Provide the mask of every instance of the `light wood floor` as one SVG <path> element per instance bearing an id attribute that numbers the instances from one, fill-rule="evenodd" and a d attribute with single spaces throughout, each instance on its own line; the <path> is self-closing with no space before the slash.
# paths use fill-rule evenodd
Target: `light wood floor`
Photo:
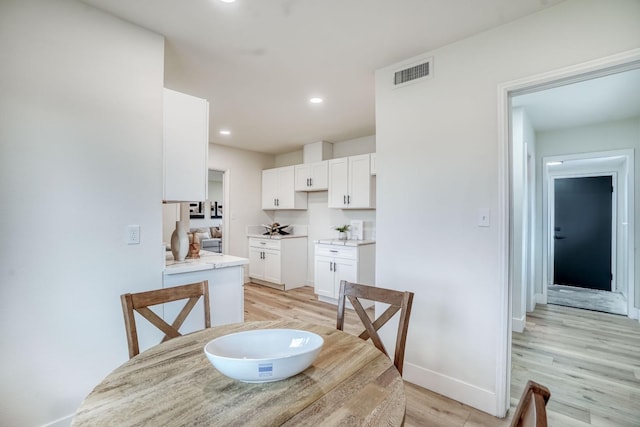
<path id="1" fill-rule="evenodd" d="M 511 416 L 527 379 L 534 379 L 549 387 L 552 394 L 548 408 L 550 426 L 566 427 L 594 425 L 601 426 L 640 426 L 640 325 L 635 321 L 618 316 L 558 306 L 539 306 L 535 312 L 529 314 L 525 334 L 514 334 L 512 359 Z M 246 284 L 245 289 L 245 320 L 262 320 L 289 318 L 335 326 L 337 306 L 317 301 L 311 287 L 303 287 L 285 292 L 254 284 Z M 405 381 L 407 400 L 406 426 L 457 426 L 461 427 L 510 426 L 509 418 L 499 419 Z M 344 330 L 355 334 L 361 331 L 360 321 L 353 312 L 347 311 Z"/>
<path id="2" fill-rule="evenodd" d="M 559 426 L 640 426 L 640 326 L 637 321 L 621 316 L 554 305 L 538 305 L 534 312 L 528 314 L 525 334 L 513 334 L 511 397 L 519 396 L 527 379 L 532 379 L 546 385 L 551 390 L 551 399 L 547 407 Z"/>

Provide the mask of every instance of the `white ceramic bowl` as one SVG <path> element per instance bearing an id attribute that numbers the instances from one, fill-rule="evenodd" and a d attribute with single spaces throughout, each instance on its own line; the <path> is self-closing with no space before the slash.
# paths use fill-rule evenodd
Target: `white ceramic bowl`
<path id="1" fill-rule="evenodd" d="M 301 372 L 311 365 L 318 355 L 323 345 L 324 341 L 320 336 L 314 333 L 302 330 L 284 329 L 264 329 L 240 332 L 222 336 L 211 341 L 203 348 L 207 357 L 216 369 L 226 376 L 245 382 L 268 382 L 281 380 L 297 374 Z"/>

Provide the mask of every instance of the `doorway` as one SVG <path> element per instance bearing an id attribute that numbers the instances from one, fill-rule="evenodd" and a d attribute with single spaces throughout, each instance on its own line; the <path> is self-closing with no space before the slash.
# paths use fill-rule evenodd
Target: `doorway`
<path id="1" fill-rule="evenodd" d="M 543 204 L 546 210 L 544 227 L 547 244 L 542 250 L 547 267 L 543 276 L 543 295 L 541 302 L 634 317 L 633 302 L 634 287 L 629 278 L 633 273 L 633 262 L 629 257 L 630 251 L 629 244 L 629 223 L 633 221 L 633 210 L 630 205 L 634 192 L 634 181 L 629 178 L 633 173 L 633 149 L 606 152 L 586 153 L 543 159 L 545 189 Z"/>
<path id="2" fill-rule="evenodd" d="M 206 212 L 207 220 L 215 235 L 211 237 L 218 240 L 212 249 L 213 252 L 224 253 L 229 253 L 229 228 L 228 224 L 229 200 L 229 175 L 228 171 L 223 170 L 209 169 L 208 174 L 208 198 L 206 202 L 207 207 Z"/>
<path id="3" fill-rule="evenodd" d="M 547 304 L 547 287 L 552 269 L 547 256 L 553 246 L 548 231 L 550 222 L 547 216 L 546 196 L 549 192 L 546 180 L 538 178 L 532 209 L 524 209 L 522 204 L 524 187 L 514 184 L 514 176 L 523 177 L 522 154 L 523 149 L 513 145 L 513 121 L 512 114 L 515 98 L 522 95 L 540 95 L 552 88 L 578 88 L 577 83 L 591 82 L 602 77 L 629 72 L 636 75 L 640 72 L 640 50 L 635 50 L 571 67 L 499 85 L 499 122 L 502 172 L 500 184 L 504 197 L 501 201 L 503 248 L 502 262 L 504 267 L 501 277 L 504 286 L 505 316 L 503 320 L 505 335 L 500 347 L 504 349 L 504 358 L 500 362 L 504 383 L 499 383 L 497 393 L 506 410 L 509 406 L 511 383 L 511 345 L 516 316 L 524 312 L 522 322 L 526 324 L 526 299 L 516 297 L 533 293 L 534 304 Z M 624 222 L 618 226 L 618 264 L 623 263 L 628 268 L 615 267 L 623 274 L 618 279 L 619 284 L 633 284 L 626 287 L 629 311 L 628 317 L 638 318 L 638 311 L 634 306 L 634 248 L 637 240 L 634 231 L 634 205 L 633 176 L 634 170 L 633 151 L 640 148 L 637 139 L 627 147 L 614 137 L 600 139 L 601 145 L 585 143 L 591 134 L 585 133 L 579 136 L 575 134 L 572 139 L 573 146 L 551 154 L 557 156 L 559 161 L 564 157 L 576 159 L 578 153 L 618 150 L 627 161 L 626 175 L 620 176 L 628 185 L 623 203 Z M 590 116 L 584 112 L 591 106 L 606 106 L 613 109 L 608 112 L 609 121 L 621 111 L 615 109 L 627 105 L 624 101 L 634 98 L 636 83 L 623 85 L 614 91 L 608 90 L 599 94 L 613 96 L 612 102 L 593 99 L 593 95 L 583 94 L 577 108 L 565 108 L 564 113 L 571 112 L 574 118 Z M 521 254 L 526 253 L 518 243 L 524 241 L 535 258 L 530 263 L 533 267 L 533 282 L 519 281 L 519 275 L 515 274 L 523 265 L 523 258 L 514 256 L 514 251 L 519 250 Z M 539 177 L 548 172 L 548 163 L 541 160 L 546 156 L 536 145 L 537 130 L 532 132 L 534 136 L 532 147 L 536 159 L 533 167 Z M 568 114 L 554 114 L 558 107 L 567 107 L 565 101 L 573 97 L 563 96 L 556 103 L 539 108 L 537 112 L 550 113 L 556 119 L 566 118 Z M 535 227 L 526 227 L 526 218 L 520 221 L 520 228 L 513 225 L 518 219 L 516 207 L 522 212 L 530 212 L 529 220 L 534 222 Z M 528 244 L 522 237 L 527 228 L 536 230 Z M 640 111 L 635 111 L 631 117 L 640 118 Z"/>

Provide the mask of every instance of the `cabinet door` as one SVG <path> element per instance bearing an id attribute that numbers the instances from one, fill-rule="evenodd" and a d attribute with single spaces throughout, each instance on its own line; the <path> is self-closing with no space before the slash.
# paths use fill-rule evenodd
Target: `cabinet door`
<path id="1" fill-rule="evenodd" d="M 267 250 L 263 250 L 264 258 L 264 276 L 263 280 L 279 284 L 282 284 L 281 265 L 281 252 L 276 250 Z"/>
<path id="2" fill-rule="evenodd" d="M 353 156 L 348 158 L 349 168 L 349 193 L 348 208 L 367 208 L 371 207 L 371 188 L 370 159 L 369 155 L 362 155 L 358 156 Z"/>
<path id="3" fill-rule="evenodd" d="M 348 158 L 340 158 L 338 159 L 329 160 L 329 175 L 328 198 L 328 208 L 343 208 L 347 206 L 346 200 L 348 193 Z"/>
<path id="4" fill-rule="evenodd" d="M 262 209 L 275 209 L 276 207 L 277 192 L 278 186 L 278 169 L 270 169 L 262 171 Z"/>
<path id="5" fill-rule="evenodd" d="M 333 258 L 329 257 L 315 256 L 315 269 L 314 288 L 316 294 L 322 296 L 333 298 L 335 298 L 334 291 L 334 281 L 333 262 Z"/>
<path id="6" fill-rule="evenodd" d="M 278 177 L 276 201 L 277 209 L 295 209 L 295 177 L 294 166 L 277 168 Z"/>
<path id="7" fill-rule="evenodd" d="M 335 264 L 334 272 L 335 274 L 334 288 L 333 290 L 334 294 L 334 298 L 338 298 L 340 289 L 340 281 L 345 280 L 351 282 L 358 282 L 358 265 L 357 261 L 338 258 L 334 260 Z"/>
<path id="8" fill-rule="evenodd" d="M 164 88 L 163 106 L 163 201 L 203 201 L 207 200 L 208 172 L 208 127 L 209 105 L 206 100 Z"/>
<path id="9" fill-rule="evenodd" d="M 310 187 L 310 181 L 312 174 L 312 168 L 311 164 L 301 164 L 295 166 L 294 170 L 295 176 L 295 191 L 308 191 Z"/>
<path id="10" fill-rule="evenodd" d="M 310 188 L 315 191 L 328 190 L 328 161 L 322 161 L 310 165 L 311 173 L 311 182 Z"/>
<path id="11" fill-rule="evenodd" d="M 262 257 L 263 250 L 260 248 L 249 247 L 249 276 L 253 278 L 264 280 L 265 276 L 265 263 Z"/>

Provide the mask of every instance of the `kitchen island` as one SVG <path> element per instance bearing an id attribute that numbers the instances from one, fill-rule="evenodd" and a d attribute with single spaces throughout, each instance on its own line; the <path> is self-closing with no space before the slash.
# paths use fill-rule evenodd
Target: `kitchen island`
<path id="1" fill-rule="evenodd" d="M 208 280 L 212 326 L 243 322 L 244 318 L 244 265 L 248 265 L 249 259 L 205 251 L 201 251 L 199 259 L 188 259 L 184 261 L 174 261 L 171 252 L 167 253 L 166 267 L 163 273 L 163 287 L 169 287 L 198 282 Z M 179 331 L 184 334 L 204 328 L 204 322 L 202 316 L 189 316 Z M 178 301 L 164 305 L 164 318 L 172 322 L 184 305 L 184 302 Z M 200 300 L 192 312 L 202 313 L 202 302 Z"/>

